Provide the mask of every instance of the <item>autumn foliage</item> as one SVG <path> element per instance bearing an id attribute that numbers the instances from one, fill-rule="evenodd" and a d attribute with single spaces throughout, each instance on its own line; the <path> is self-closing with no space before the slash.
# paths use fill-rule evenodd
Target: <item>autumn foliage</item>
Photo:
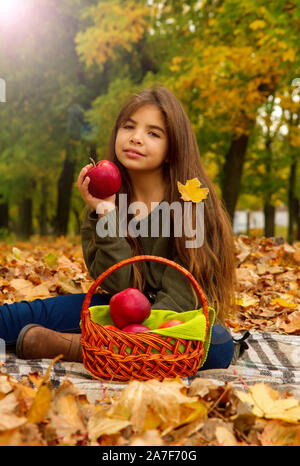
<path id="1" fill-rule="evenodd" d="M 300 445 L 300 402 L 289 394 L 281 394 L 264 383 L 244 387 L 245 391 L 236 390 L 229 384 L 219 386 L 205 379 L 195 379 L 189 388 L 180 379 L 159 381 L 153 380 L 145 382 L 131 381 L 125 389 L 111 397 L 107 395 L 104 385 L 99 380 L 99 402 L 91 403 L 67 377 L 57 389 L 52 388 L 50 379 L 51 365 L 45 375 L 31 373 L 18 380 L 5 373 L 5 365 L 0 370 L 0 445 L 175 445 L 246 445 Z M 295 335 L 300 334 L 300 248 L 298 243 L 293 246 L 270 239 L 239 236 L 236 240 L 236 248 L 238 287 L 236 297 L 237 315 L 228 320 L 228 325 L 237 331 L 248 329 L 277 332 Z M 31 243 L 1 244 L 0 254 L 1 264 L 1 301 L 10 303 L 15 300 L 54 296 L 62 294 L 87 292 L 92 282 L 84 265 L 79 239 L 72 240 L 61 237 L 52 241 L 45 239 L 33 239 Z"/>
<path id="2" fill-rule="evenodd" d="M 205 379 L 195 379 L 189 387 L 179 379 L 159 381 L 153 380 L 145 382 L 131 381 L 120 393 L 113 397 L 107 397 L 99 382 L 99 396 L 102 400 L 93 404 L 66 378 L 57 389 L 51 389 L 50 378 L 51 365 L 43 378 L 39 373 L 30 373 L 18 381 L 6 374 L 0 373 L 0 445 L 29 446 L 63 445 L 126 446 L 156 445 L 183 446 L 217 445 L 224 446 L 270 445 L 300 445 L 300 405 L 298 400 L 288 394 L 282 395 L 268 386 L 262 383 L 247 388 L 247 392 L 233 389 L 230 385 L 219 386 Z"/>

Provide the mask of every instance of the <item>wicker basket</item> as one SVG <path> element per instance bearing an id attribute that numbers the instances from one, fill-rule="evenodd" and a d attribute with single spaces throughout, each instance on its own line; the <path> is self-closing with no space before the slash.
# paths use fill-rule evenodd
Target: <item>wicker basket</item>
<path id="1" fill-rule="evenodd" d="M 207 301 L 202 289 L 191 273 L 183 267 L 172 261 L 162 257 L 149 255 L 140 255 L 122 261 L 112 266 L 97 278 L 88 291 L 84 300 L 81 313 L 82 327 L 82 335 L 81 342 L 83 354 L 83 363 L 85 367 L 95 378 L 107 380 L 118 381 L 159 379 L 190 376 L 196 373 L 204 355 L 204 343 L 200 341 L 169 337 L 150 332 L 134 334 L 121 331 L 114 331 L 106 328 L 99 324 L 92 321 L 89 308 L 92 296 L 103 281 L 107 277 L 113 272 L 126 265 L 141 261 L 156 261 L 170 266 L 181 272 L 191 283 L 199 296 L 206 321 L 205 339 L 209 328 L 209 321 Z"/>

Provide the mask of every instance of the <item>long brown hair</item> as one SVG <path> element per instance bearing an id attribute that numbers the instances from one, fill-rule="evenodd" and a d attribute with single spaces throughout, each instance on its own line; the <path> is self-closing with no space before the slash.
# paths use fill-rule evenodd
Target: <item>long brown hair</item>
<path id="1" fill-rule="evenodd" d="M 175 252 L 187 269 L 192 273 L 207 295 L 209 304 L 214 307 L 219 317 L 223 319 L 234 310 L 235 270 L 234 240 L 230 220 L 222 202 L 218 199 L 213 184 L 207 175 L 201 162 L 197 142 L 189 120 L 182 105 L 172 92 L 160 86 L 152 89 L 146 89 L 133 95 L 122 108 L 116 120 L 111 136 L 107 154 L 107 158 L 117 164 L 120 170 L 122 178 L 122 186 L 120 192 L 127 194 L 127 201 L 129 206 L 133 195 L 130 179 L 126 170 L 119 162 L 115 153 L 115 141 L 119 127 L 136 111 L 141 107 L 147 104 L 156 105 L 162 113 L 166 127 L 168 139 L 168 163 L 164 164 L 164 173 L 166 184 L 165 201 L 171 203 L 175 201 L 183 203 L 177 186 L 177 180 L 184 184 L 187 180 L 197 177 L 204 187 L 209 188 L 209 194 L 204 203 L 204 244 L 197 248 L 187 248 L 184 234 L 180 237 L 174 237 Z M 145 286 L 145 269 L 143 263 L 137 263 L 133 269 L 133 276 L 134 286 L 142 290 Z M 126 238 L 131 246 L 133 255 L 143 253 L 139 238 L 132 238 L 129 234 Z M 195 225 L 196 205 L 193 203 L 193 220 Z M 195 309 L 198 308 L 197 296 L 194 292 L 195 300 Z"/>

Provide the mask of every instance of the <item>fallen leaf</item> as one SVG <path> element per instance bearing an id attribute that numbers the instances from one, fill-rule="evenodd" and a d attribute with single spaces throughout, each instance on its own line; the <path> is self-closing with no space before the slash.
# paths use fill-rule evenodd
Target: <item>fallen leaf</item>
<path id="1" fill-rule="evenodd" d="M 239 444 L 238 443 L 230 428 L 223 426 L 218 426 L 216 427 L 215 436 L 217 441 L 220 446 L 236 446 Z"/>
<path id="2" fill-rule="evenodd" d="M 9 376 L 7 375 L 0 375 L 0 399 L 2 398 L 1 395 L 3 395 L 3 397 L 7 394 L 13 390 L 13 387 L 9 380 Z"/>
<path id="3" fill-rule="evenodd" d="M 283 423 L 280 421 L 270 421 L 266 426 L 260 436 L 260 440 L 263 446 L 300 446 L 300 425 L 295 426 L 290 424 Z"/>
<path id="4" fill-rule="evenodd" d="M 54 431 L 56 437 L 60 438 L 60 445 L 75 445 L 79 440 L 84 438 L 86 431 L 86 427 L 82 407 L 79 401 L 79 390 L 66 379 L 55 392 L 52 397 L 52 402 L 47 414 L 47 420 L 50 421 L 51 427 L 51 431 Z"/>
<path id="5" fill-rule="evenodd" d="M 251 411 L 255 416 L 270 419 L 278 419 L 292 423 L 298 423 L 300 420 L 300 401 L 292 397 L 284 398 L 280 398 L 278 392 L 274 390 L 269 386 L 263 383 L 259 383 L 250 388 L 248 393 L 237 391 L 236 394 L 241 401 L 248 404 L 252 407 Z"/>
<path id="6" fill-rule="evenodd" d="M 188 419 L 195 420 L 195 416 L 201 418 L 206 417 L 207 411 L 204 405 L 199 401 L 197 397 L 189 397 L 181 392 L 187 388 L 180 379 L 170 380 L 165 379 L 163 383 L 157 380 L 149 380 L 145 382 L 135 381 L 131 381 L 128 385 L 122 392 L 117 402 L 112 407 L 109 413 L 110 418 L 116 415 L 127 416 L 130 421 L 135 432 L 141 432 L 144 428 L 148 407 L 153 411 L 151 423 L 153 423 L 153 415 L 156 419 L 156 424 L 161 430 L 163 435 L 182 424 Z"/>
<path id="7" fill-rule="evenodd" d="M 298 311 L 294 312 L 287 316 L 286 315 L 282 316 L 279 316 L 276 321 L 276 327 L 281 330 L 287 333 L 292 334 L 300 334 L 300 310 L 296 310 Z"/>
<path id="8" fill-rule="evenodd" d="M 236 299 L 236 305 L 243 307 L 247 307 L 254 306 L 257 304 L 258 304 L 258 300 L 253 298 L 246 295 L 245 295 L 240 298 Z"/>
<path id="9" fill-rule="evenodd" d="M 14 429 L 22 425 L 27 422 L 26 417 L 18 416 L 15 413 L 16 408 L 17 410 L 18 402 L 14 393 L 10 393 L 0 401 L 0 431 L 2 431 Z"/>
<path id="10" fill-rule="evenodd" d="M 237 282 L 238 280 L 239 285 L 245 289 L 250 289 L 255 288 L 257 283 L 259 279 L 259 276 L 252 270 L 246 267 L 241 267 L 236 270 Z"/>
<path id="11" fill-rule="evenodd" d="M 91 416 L 88 422 L 88 426 L 87 426 L 89 434 L 89 439 L 92 441 L 97 441 L 98 438 L 103 435 L 112 435 L 118 433 L 123 429 L 124 429 L 132 423 L 128 420 L 118 418 L 106 417 L 104 412 L 99 409 Z"/>
<path id="12" fill-rule="evenodd" d="M 127 445 L 132 446 L 161 446 L 165 444 L 162 440 L 161 436 L 158 432 L 157 430 L 147 430 L 142 434 L 134 436 L 133 435 L 131 442 Z"/>
<path id="13" fill-rule="evenodd" d="M 293 302 L 285 300 L 286 299 L 276 298 L 274 299 L 272 299 L 271 303 L 276 305 L 277 303 L 280 307 L 285 308 L 290 308 L 295 309 L 297 306 L 297 304 Z"/>
<path id="14" fill-rule="evenodd" d="M 29 422 L 34 423 L 38 423 L 42 422 L 45 418 L 47 414 L 51 404 L 52 395 L 51 394 L 51 390 L 49 386 L 50 371 L 55 362 L 61 359 L 62 355 L 60 355 L 54 358 L 49 366 L 37 391 L 34 399 L 27 416 Z"/>

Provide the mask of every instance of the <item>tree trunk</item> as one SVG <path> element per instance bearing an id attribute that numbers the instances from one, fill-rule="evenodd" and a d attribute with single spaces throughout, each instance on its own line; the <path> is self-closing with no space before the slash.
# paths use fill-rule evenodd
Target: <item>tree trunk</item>
<path id="1" fill-rule="evenodd" d="M 265 222 L 264 233 L 265 237 L 274 237 L 275 235 L 275 206 L 267 202 L 266 202 L 264 206 L 264 212 Z"/>
<path id="2" fill-rule="evenodd" d="M 297 226 L 296 241 L 300 241 L 300 199 L 296 199 L 295 205 L 296 209 L 296 222 Z"/>
<path id="3" fill-rule="evenodd" d="M 292 162 L 290 168 L 289 180 L 288 193 L 288 206 L 289 212 L 288 235 L 288 241 L 291 245 L 295 239 L 294 228 L 295 224 L 297 221 L 297 215 L 298 205 L 297 200 L 295 197 L 296 174 L 297 170 L 297 162 L 295 157 L 293 157 Z"/>
<path id="4" fill-rule="evenodd" d="M 30 198 L 25 198 L 20 202 L 19 209 L 19 234 L 21 238 L 25 240 L 29 239 L 33 232 L 32 213 L 33 209 L 32 208 L 32 199 Z"/>
<path id="5" fill-rule="evenodd" d="M 272 142 L 270 130 L 270 123 L 267 126 L 267 132 L 265 144 L 266 146 L 266 155 L 265 166 L 266 172 L 265 181 L 264 206 L 264 215 L 265 219 L 264 236 L 267 237 L 275 237 L 275 207 L 271 202 L 274 189 L 272 185 L 273 171 L 273 157 Z M 271 120 L 271 117 L 274 105 L 274 97 L 273 95 L 271 101 L 266 104 L 266 110 L 270 117 Z"/>
<path id="6" fill-rule="evenodd" d="M 68 142 L 66 150 L 66 155 L 62 172 L 58 182 L 58 194 L 56 216 L 56 225 L 55 229 L 57 235 L 66 235 L 68 230 L 68 225 L 69 219 L 72 189 L 74 180 L 75 168 L 75 160 L 76 146 L 72 142 Z"/>
<path id="7" fill-rule="evenodd" d="M 47 214 L 47 202 L 48 198 L 47 187 L 45 180 L 42 181 L 41 192 L 41 198 L 39 218 L 39 225 L 40 235 L 43 236 L 47 235 L 48 232 L 47 227 L 47 219 L 48 221 Z"/>
<path id="8" fill-rule="evenodd" d="M 1 196 L 0 198 L 0 229 L 8 229 L 9 227 L 9 207 L 7 202 L 1 202 Z"/>
<path id="9" fill-rule="evenodd" d="M 243 169 L 249 136 L 244 134 L 235 139 L 232 139 L 229 151 L 227 152 L 223 171 L 222 188 L 222 196 L 227 210 L 230 216 L 232 222 L 233 222 L 234 214 L 239 195 Z"/>

